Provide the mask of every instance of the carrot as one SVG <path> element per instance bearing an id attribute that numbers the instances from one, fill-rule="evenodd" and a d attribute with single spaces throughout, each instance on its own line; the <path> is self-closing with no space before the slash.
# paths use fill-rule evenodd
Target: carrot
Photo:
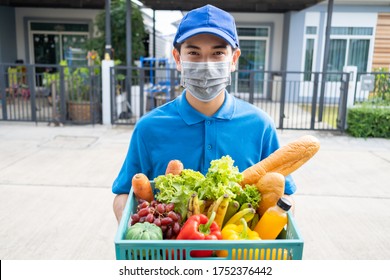
<path id="1" fill-rule="evenodd" d="M 132 185 L 133 191 L 137 199 L 142 199 L 151 202 L 154 198 L 153 190 L 150 182 L 146 175 L 142 173 L 138 173 L 133 176 L 132 181 Z"/>
<path id="2" fill-rule="evenodd" d="M 184 168 L 183 163 L 179 160 L 171 160 L 168 164 L 165 174 L 168 175 L 166 174 L 180 175 L 182 171 Z"/>

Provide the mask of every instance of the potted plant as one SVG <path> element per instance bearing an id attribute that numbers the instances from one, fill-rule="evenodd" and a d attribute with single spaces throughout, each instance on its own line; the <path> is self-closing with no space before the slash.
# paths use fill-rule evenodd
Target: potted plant
<path id="1" fill-rule="evenodd" d="M 96 52 L 88 52 L 88 66 L 74 67 L 70 67 L 65 60 L 60 62 L 60 66 L 62 67 L 64 87 L 65 91 L 63 96 L 60 98 L 65 98 L 67 107 L 67 116 L 71 121 L 84 123 L 86 122 L 97 121 L 100 117 L 100 95 L 98 94 L 100 87 L 100 67 L 92 67 L 100 62 Z M 49 87 L 55 86 L 57 96 L 60 96 L 60 71 L 53 73 L 44 73 L 44 86 Z"/>
<path id="2" fill-rule="evenodd" d="M 91 69 L 87 67 L 82 67 L 74 70 L 69 77 L 67 81 L 68 87 L 67 105 L 68 111 L 68 116 L 72 121 L 81 122 L 89 122 L 94 119 L 99 115 L 99 111 L 100 104 L 98 98 L 95 93 L 93 84 L 97 77 L 96 78 L 95 72 Z"/>

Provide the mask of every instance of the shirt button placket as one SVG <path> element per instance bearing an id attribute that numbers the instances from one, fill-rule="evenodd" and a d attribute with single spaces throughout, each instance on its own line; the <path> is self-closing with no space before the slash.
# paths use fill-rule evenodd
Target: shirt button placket
<path id="1" fill-rule="evenodd" d="M 206 120 L 205 123 L 205 136 L 206 134 L 205 141 L 205 163 L 204 161 L 205 166 L 208 166 L 213 158 L 214 160 L 215 148 L 215 136 L 216 138 L 215 131 L 215 123 L 211 120 Z"/>

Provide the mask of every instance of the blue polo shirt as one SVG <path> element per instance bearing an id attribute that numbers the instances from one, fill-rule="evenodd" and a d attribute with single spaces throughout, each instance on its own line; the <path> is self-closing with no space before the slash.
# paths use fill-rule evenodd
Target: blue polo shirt
<path id="1" fill-rule="evenodd" d="M 168 162 L 173 159 L 181 160 L 185 168 L 195 170 L 206 174 L 212 160 L 220 158 L 225 155 L 229 155 L 234 161 L 234 165 L 242 171 L 270 155 L 274 151 L 279 148 L 279 142 L 273 120 L 263 111 L 257 107 L 225 92 L 225 101 L 219 110 L 211 117 L 203 115 L 194 109 L 186 100 L 185 92 L 173 100 L 151 111 L 140 119 L 135 126 L 128 151 L 122 167 L 112 187 L 114 194 L 129 193 L 133 175 L 142 172 L 151 180 L 165 173 Z M 297 188 L 289 175 L 286 179 L 285 194 L 293 194 Z"/>

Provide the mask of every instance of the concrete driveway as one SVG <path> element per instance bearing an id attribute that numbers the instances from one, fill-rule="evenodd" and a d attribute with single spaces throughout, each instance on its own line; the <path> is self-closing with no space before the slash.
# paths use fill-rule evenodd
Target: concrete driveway
<path id="1" fill-rule="evenodd" d="M 49 127 L 45 124 L 18 123 L 0 122 L 0 259 L 77 259 L 94 260 L 115 259 L 114 240 L 117 224 L 113 215 L 111 185 L 119 170 L 127 150 L 133 127 L 81 126 Z M 390 168 L 390 141 L 383 139 L 360 139 L 324 132 L 279 130 L 280 142 L 284 144 L 304 134 L 313 134 L 321 140 L 321 148 L 317 155 L 293 174 L 299 188 L 295 196 L 297 206 L 295 214 L 296 222 L 304 239 L 304 259 L 332 260 L 337 259 L 390 259 Z"/>

